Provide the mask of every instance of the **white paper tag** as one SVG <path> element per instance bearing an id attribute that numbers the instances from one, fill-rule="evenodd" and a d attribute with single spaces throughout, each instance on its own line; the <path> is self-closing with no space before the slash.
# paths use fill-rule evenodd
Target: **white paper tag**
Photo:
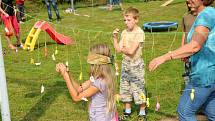
<path id="1" fill-rule="evenodd" d="M 65 64 L 66 66 L 66 70 L 68 73 L 69 69 L 69 65 L 67 60 Z"/>
<path id="2" fill-rule="evenodd" d="M 160 103 L 158 101 L 156 104 L 155 111 L 159 111 L 160 107 Z"/>
<path id="3" fill-rule="evenodd" d="M 80 16 L 78 15 L 81 15 L 74 12 L 74 15 Z"/>
<path id="4" fill-rule="evenodd" d="M 91 82 L 95 82 L 95 80 L 93 76 L 90 76 L 90 80 Z"/>
<path id="5" fill-rule="evenodd" d="M 66 60 L 65 64 L 68 68 L 69 65 L 68 60 L 67 62 Z"/>
<path id="6" fill-rule="evenodd" d="M 56 48 L 55 53 L 56 56 L 58 54 L 58 50 Z"/>
<path id="7" fill-rule="evenodd" d="M 5 27 L 5 31 L 8 33 L 9 32 L 8 28 Z"/>
<path id="8" fill-rule="evenodd" d="M 82 15 L 86 17 L 91 17 L 88 15 Z"/>
<path id="9" fill-rule="evenodd" d="M 41 64 L 41 62 L 39 62 L 34 64 L 37 66 L 40 66 Z"/>
<path id="10" fill-rule="evenodd" d="M 54 54 L 52 54 L 52 60 L 54 60 L 55 62 L 56 59 Z"/>
<path id="11" fill-rule="evenodd" d="M 41 87 L 41 93 L 43 93 L 45 88 L 42 84 Z"/>
<path id="12" fill-rule="evenodd" d="M 87 98 L 83 97 L 82 100 L 87 102 L 89 100 Z"/>

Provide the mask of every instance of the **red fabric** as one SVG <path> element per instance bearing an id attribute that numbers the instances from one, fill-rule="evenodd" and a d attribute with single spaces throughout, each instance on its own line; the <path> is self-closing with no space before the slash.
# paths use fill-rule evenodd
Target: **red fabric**
<path id="1" fill-rule="evenodd" d="M 51 38 L 59 44 L 63 44 L 67 45 L 72 44 L 74 43 L 73 39 L 72 39 L 69 37 L 64 35 L 57 32 L 56 31 L 53 27 L 46 22 L 38 21 L 39 22 L 35 23 L 34 27 L 37 28 L 39 28 L 47 32 Z"/>
<path id="2" fill-rule="evenodd" d="M 24 0 L 16 0 L 16 4 L 24 4 Z"/>
<path id="3" fill-rule="evenodd" d="M 13 34 L 13 30 L 11 22 L 9 19 L 9 16 L 8 19 L 5 15 L 1 14 L 1 18 L 4 24 L 5 28 L 4 31 L 5 29 L 5 35 L 8 36 L 12 36 Z"/>
<path id="4" fill-rule="evenodd" d="M 3 14 L 1 14 L 1 18 L 4 24 L 5 28 L 5 35 L 8 36 L 12 36 L 13 34 L 14 31 L 17 37 L 19 34 L 19 25 L 15 16 L 11 16 L 7 17 Z"/>
<path id="5" fill-rule="evenodd" d="M 120 121 L 117 119 L 119 119 L 118 114 L 118 112 L 116 112 L 115 117 L 116 121 Z"/>

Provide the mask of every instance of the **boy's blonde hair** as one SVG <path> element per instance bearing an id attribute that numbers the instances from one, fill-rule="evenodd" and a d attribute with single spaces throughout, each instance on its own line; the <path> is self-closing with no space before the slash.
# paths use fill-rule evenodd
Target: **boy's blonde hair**
<path id="1" fill-rule="evenodd" d="M 107 112 L 110 113 L 114 111 L 115 111 L 115 101 L 114 97 L 115 91 L 115 82 L 114 84 L 115 76 L 113 70 L 110 64 L 104 64 L 100 65 L 96 64 L 91 64 L 90 69 L 90 73 L 95 79 L 98 78 L 102 78 L 102 82 L 103 80 L 106 85 L 107 91 Z M 106 44 L 96 44 L 90 48 L 90 53 L 98 54 L 106 56 L 111 57 L 111 55 L 110 50 Z"/>
<path id="2" fill-rule="evenodd" d="M 139 10 L 135 8 L 131 7 L 130 7 L 124 11 L 123 15 L 126 16 L 131 16 L 135 19 L 137 19 L 135 20 L 139 19 Z"/>

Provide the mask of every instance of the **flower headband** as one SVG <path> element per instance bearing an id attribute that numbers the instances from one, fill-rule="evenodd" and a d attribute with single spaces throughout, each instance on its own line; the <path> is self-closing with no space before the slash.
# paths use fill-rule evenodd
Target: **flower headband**
<path id="1" fill-rule="evenodd" d="M 102 55 L 101 54 L 89 53 L 87 59 L 87 63 L 91 64 L 100 65 L 108 64 L 112 63 L 112 59 L 108 56 Z"/>

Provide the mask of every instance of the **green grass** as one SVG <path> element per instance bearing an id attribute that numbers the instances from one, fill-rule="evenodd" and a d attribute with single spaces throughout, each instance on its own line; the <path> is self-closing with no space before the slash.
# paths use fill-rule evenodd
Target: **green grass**
<path id="1" fill-rule="evenodd" d="M 50 23 L 57 31 L 74 39 L 77 45 L 57 45 L 45 32 L 41 32 L 38 39 L 38 43 L 35 50 L 32 52 L 24 51 L 20 49 L 18 53 L 16 53 L 8 49 L 3 32 L 3 26 L 1 26 L 3 48 L 6 52 L 4 59 L 6 71 L 11 115 L 13 121 L 88 121 L 88 104 L 85 102 L 74 103 L 71 99 L 64 81 L 55 71 L 55 64 L 58 62 L 64 62 L 68 61 L 70 69 L 75 78 L 78 79 L 80 72 L 83 72 L 83 80 L 87 80 L 89 78 L 88 69 L 88 64 L 86 63 L 86 59 L 89 47 L 95 43 L 106 43 L 110 46 L 113 53 L 114 53 L 111 36 L 112 30 L 117 27 L 123 30 L 124 26 L 121 11 L 115 8 L 112 12 L 101 9 L 97 6 L 93 7 L 81 7 L 76 10 L 82 16 L 76 16 L 72 14 L 65 14 L 64 11 L 69 5 L 65 4 L 59 6 L 61 16 L 63 17 L 61 23 L 54 22 Z M 183 64 L 179 60 L 166 63 L 158 68 L 154 73 L 148 72 L 148 64 L 151 59 L 162 54 L 163 54 L 180 46 L 180 43 L 182 34 L 180 24 L 178 31 L 153 33 L 145 32 L 146 36 L 145 45 L 143 51 L 143 56 L 145 63 L 145 75 L 146 85 L 150 98 L 150 106 L 148 110 L 148 117 L 149 121 L 154 121 L 169 117 L 176 116 L 176 108 L 180 95 L 181 85 L 183 82 L 181 76 L 183 69 Z M 180 1 L 173 4 L 167 7 L 159 7 L 165 1 L 149 1 L 151 2 L 124 3 L 125 8 L 132 6 L 138 8 L 140 11 L 140 16 L 139 25 L 142 26 L 144 22 L 159 21 L 175 21 L 181 24 L 181 19 L 186 10 L 185 3 Z M 37 20 L 48 20 L 46 8 L 45 6 L 33 6 L 34 4 L 30 3 L 26 3 L 28 17 L 28 21 L 21 25 L 21 33 L 22 39 L 24 42 L 31 28 Z M 158 97 L 161 105 L 161 108 L 159 112 L 155 112 L 154 109 Z M 44 58 L 44 43 L 47 42 L 48 50 L 48 57 Z M 133 106 L 132 120 L 135 121 L 137 110 L 137 106 Z M 37 62 L 42 62 L 41 66 L 36 66 L 30 63 L 31 57 Z M 57 61 L 53 61 L 51 56 L 55 51 L 56 47 L 59 52 L 56 56 Z M 117 106 L 120 114 L 122 113 L 123 105 L 124 104 L 120 103 Z M 40 89 L 42 83 L 45 87 L 45 92 L 41 94 Z M 117 62 L 121 63 L 121 54 L 117 54 Z M 89 15 L 91 17 L 84 17 L 85 14 Z M 13 36 L 13 42 L 15 43 L 15 39 Z M 119 80 L 115 82 L 119 85 Z M 55 15 L 53 11 L 53 16 L 55 19 Z"/>

